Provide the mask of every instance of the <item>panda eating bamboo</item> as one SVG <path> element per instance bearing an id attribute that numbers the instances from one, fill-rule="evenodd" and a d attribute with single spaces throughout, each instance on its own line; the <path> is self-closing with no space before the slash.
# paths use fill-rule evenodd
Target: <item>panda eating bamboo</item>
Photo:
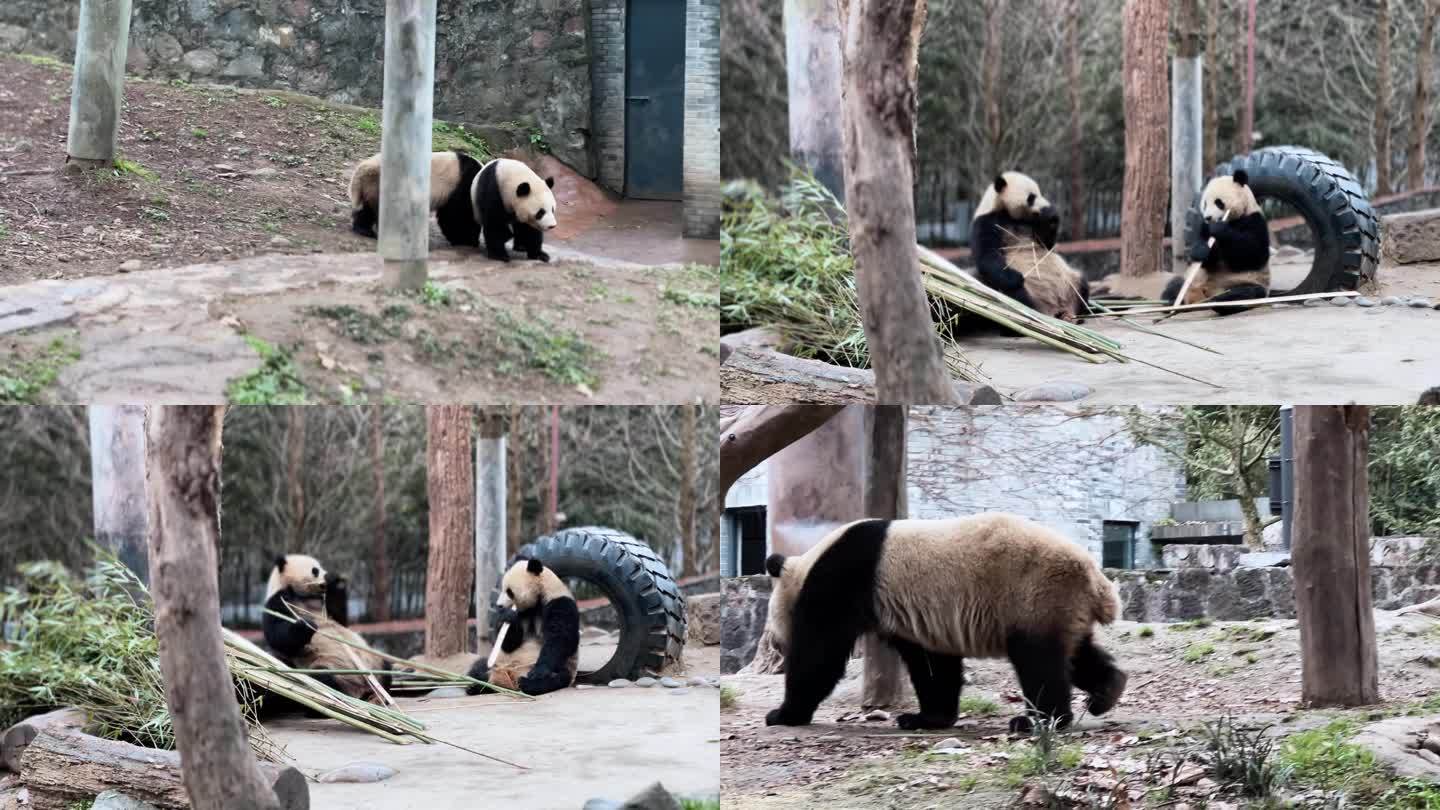
<path id="1" fill-rule="evenodd" d="M 1191 248 L 1190 259 L 1202 265 L 1182 300 L 1178 300 L 1185 279 L 1179 275 L 1170 280 L 1163 294 L 1165 300 L 1175 305 L 1259 299 L 1268 297 L 1270 280 L 1269 263 L 1271 254 L 1268 224 L 1249 184 L 1248 172 L 1239 169 L 1232 175 L 1216 177 L 1208 182 L 1201 195 L 1201 211 L 1203 219 L 1197 238 Z M 1217 307 L 1213 310 L 1220 315 L 1232 314 L 1242 311 L 1242 307 Z"/>

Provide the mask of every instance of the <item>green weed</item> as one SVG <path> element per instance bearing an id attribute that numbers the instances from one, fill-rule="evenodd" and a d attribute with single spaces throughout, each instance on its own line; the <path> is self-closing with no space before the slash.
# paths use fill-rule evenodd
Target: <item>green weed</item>
<path id="1" fill-rule="evenodd" d="M 727 685 L 722 685 L 720 689 L 720 704 L 721 708 L 726 710 L 734 708 L 738 703 L 739 692 L 734 687 Z"/>
<path id="2" fill-rule="evenodd" d="M 970 695 L 961 696 L 959 703 L 959 711 L 964 714 L 984 716 L 997 714 L 1001 711 L 999 705 L 993 701 L 988 699 Z"/>
<path id="3" fill-rule="evenodd" d="M 304 404 L 307 392 L 294 361 L 292 349 L 277 347 L 253 336 L 246 336 L 245 340 L 261 357 L 263 364 L 256 370 L 231 380 L 227 386 L 226 395 L 230 403 L 246 405 L 267 404 Z"/>
<path id="4" fill-rule="evenodd" d="M 116 157 L 113 164 L 115 177 L 134 176 L 146 182 L 154 182 L 159 179 L 158 175 L 137 162 L 120 157 Z"/>
<path id="5" fill-rule="evenodd" d="M 1148 638 L 1153 637 L 1154 631 L 1150 626 L 1143 626 L 1137 631 L 1137 635 L 1141 638 Z"/>
<path id="6" fill-rule="evenodd" d="M 483 163 L 491 159 L 493 154 L 489 145 L 481 136 L 466 129 L 463 124 L 455 124 L 436 120 L 432 126 L 432 148 L 439 151 L 461 150 Z"/>
<path id="7" fill-rule="evenodd" d="M 1182 656 L 1182 660 L 1188 663 L 1197 663 L 1214 654 L 1216 648 L 1211 644 L 1207 642 L 1197 642 L 1191 644 L 1185 651 Z"/>
<path id="8" fill-rule="evenodd" d="M 209 134 L 207 130 L 199 127 L 195 127 L 190 131 L 193 137 L 199 140 L 204 140 L 208 138 Z"/>
<path id="9" fill-rule="evenodd" d="M 0 403 L 11 404 L 23 404 L 35 402 L 42 391 L 55 382 L 63 368 L 79 359 L 81 351 L 70 343 L 68 337 L 60 336 L 55 338 L 41 350 L 38 356 L 28 359 L 22 356 L 12 359 L 8 364 L 0 365 Z"/>

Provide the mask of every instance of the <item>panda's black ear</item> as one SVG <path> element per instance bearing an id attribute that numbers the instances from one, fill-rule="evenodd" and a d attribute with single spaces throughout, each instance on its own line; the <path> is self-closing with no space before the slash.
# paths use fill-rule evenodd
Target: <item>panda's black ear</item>
<path id="1" fill-rule="evenodd" d="M 1006 189 L 1007 183 L 1003 175 L 997 175 L 994 181 L 994 187 L 997 192 L 1002 192 Z"/>
<path id="2" fill-rule="evenodd" d="M 545 180 L 547 187 L 554 189 L 554 177 L 547 177 Z"/>
<path id="3" fill-rule="evenodd" d="M 525 197 L 529 195 L 530 191 L 530 186 L 528 182 L 522 182 L 515 188 L 515 197 Z"/>
<path id="4" fill-rule="evenodd" d="M 1235 183 L 1242 186 L 1248 186 L 1248 173 L 1244 170 L 1237 170 L 1233 173 L 1232 177 Z"/>
<path id="5" fill-rule="evenodd" d="M 543 564 L 540 560 L 532 558 L 527 562 L 527 571 L 533 575 L 537 575 L 541 573 L 544 568 Z"/>
<path id="6" fill-rule="evenodd" d="M 286 564 L 287 558 L 284 554 L 276 555 L 275 562 L 275 566 L 276 570 L 283 572 Z"/>
<path id="7" fill-rule="evenodd" d="M 766 570 L 770 577 L 780 577 L 786 562 L 786 556 L 776 553 L 769 556 L 766 561 Z"/>

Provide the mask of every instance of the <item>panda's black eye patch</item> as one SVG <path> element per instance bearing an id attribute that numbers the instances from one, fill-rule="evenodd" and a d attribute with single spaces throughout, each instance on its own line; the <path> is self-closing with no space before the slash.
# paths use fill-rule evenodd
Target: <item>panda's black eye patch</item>
<path id="1" fill-rule="evenodd" d="M 536 219 L 545 217 L 545 209 L 541 207 L 536 213 Z"/>
<path id="2" fill-rule="evenodd" d="M 1215 204 L 1220 210 L 1225 210 L 1226 206 L 1223 200 L 1216 199 Z"/>
<path id="3" fill-rule="evenodd" d="M 1027 205 L 1034 205 L 1036 198 L 1036 194 L 1032 193 L 1028 195 L 1027 201 Z"/>
<path id="4" fill-rule="evenodd" d="M 317 566 L 316 568 L 312 568 L 312 576 L 314 576 L 318 577 L 320 575 L 320 571 Z"/>
<path id="5" fill-rule="evenodd" d="M 513 590 L 507 586 L 506 591 L 506 595 L 512 599 L 514 598 Z"/>

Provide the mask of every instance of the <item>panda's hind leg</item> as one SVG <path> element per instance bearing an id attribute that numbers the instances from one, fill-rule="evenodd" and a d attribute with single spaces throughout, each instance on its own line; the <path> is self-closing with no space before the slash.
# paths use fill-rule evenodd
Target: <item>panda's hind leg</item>
<path id="1" fill-rule="evenodd" d="M 766 725 L 798 726 L 810 724 L 819 705 L 832 691 L 843 676 L 852 650 L 860 635 L 860 628 L 848 622 L 840 621 L 795 632 L 785 656 L 786 667 L 784 696 L 781 706 L 766 713 Z"/>
<path id="2" fill-rule="evenodd" d="M 958 718 L 958 704 L 964 681 L 962 657 L 934 653 L 906 640 L 891 637 L 886 639 L 899 653 L 906 666 L 920 706 L 919 713 L 905 713 L 897 716 L 897 723 L 901 729 L 940 729 L 952 727 Z"/>
<path id="3" fill-rule="evenodd" d="M 1209 298 L 1208 302 L 1238 301 L 1245 300 L 1262 299 L 1268 297 L 1268 291 L 1264 286 L 1257 284 L 1243 284 L 1228 288 L 1219 294 Z M 1243 307 L 1215 307 L 1214 312 L 1218 315 L 1230 315 L 1245 311 Z"/>
<path id="4" fill-rule="evenodd" d="M 1025 733 L 1033 729 L 1032 717 L 1055 722 L 1057 728 L 1067 727 L 1073 720 L 1070 704 L 1071 698 L 1070 661 L 1066 653 L 1064 641 L 1060 636 L 1016 632 L 1007 639 L 1007 655 L 1019 678 L 1023 695 L 1027 704 L 1027 714 L 1011 719 L 1010 727 L 1011 733 Z"/>
<path id="5" fill-rule="evenodd" d="M 376 229 L 378 222 L 378 208 L 367 204 L 353 208 L 352 213 L 352 231 L 357 234 L 369 238 L 379 238 Z"/>
<path id="6" fill-rule="evenodd" d="M 1113 708 L 1123 694 L 1129 677 L 1116 666 L 1113 658 L 1109 653 L 1095 645 L 1092 637 L 1087 636 L 1080 643 L 1070 660 L 1072 681 L 1074 686 L 1087 693 L 1087 711 L 1093 715 L 1101 715 Z"/>
<path id="7" fill-rule="evenodd" d="M 437 222 L 442 233 L 452 246 L 466 246 L 478 248 L 480 239 L 480 227 L 475 218 L 468 192 L 457 192 L 436 210 Z"/>

